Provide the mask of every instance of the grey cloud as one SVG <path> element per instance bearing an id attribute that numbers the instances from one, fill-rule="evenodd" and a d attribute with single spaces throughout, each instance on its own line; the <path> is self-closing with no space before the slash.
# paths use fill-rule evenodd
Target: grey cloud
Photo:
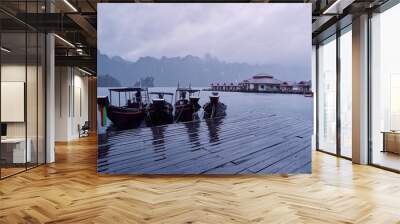
<path id="1" fill-rule="evenodd" d="M 158 57 L 167 56 L 167 57 L 192 55 L 203 56 L 208 53 L 222 60 L 232 62 L 244 62 L 252 64 L 285 64 L 304 67 L 305 64 L 310 64 L 311 48 L 311 4 L 305 4 L 192 4 L 115 4 L 105 3 L 98 6 L 98 36 L 99 42 L 98 46 L 101 52 L 110 56 L 119 56 L 128 60 L 135 61 L 140 57 L 149 56 Z"/>

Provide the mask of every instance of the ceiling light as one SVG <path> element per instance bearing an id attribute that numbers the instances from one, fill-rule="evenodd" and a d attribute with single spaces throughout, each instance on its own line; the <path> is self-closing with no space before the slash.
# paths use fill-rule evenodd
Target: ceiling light
<path id="1" fill-rule="evenodd" d="M 79 70 L 84 73 L 90 76 L 93 75 L 91 73 L 85 70 L 78 67 L 78 71 Z"/>
<path id="2" fill-rule="evenodd" d="M 78 54 L 79 55 L 83 55 L 83 49 L 79 48 L 77 48 L 76 51 Z"/>
<path id="3" fill-rule="evenodd" d="M 341 0 L 336 0 L 335 2 L 326 9 L 325 10 L 322 14 L 326 14 L 332 9 L 337 6 L 337 5 L 340 1 Z"/>
<path id="4" fill-rule="evenodd" d="M 78 11 L 68 0 L 64 0 L 64 3 L 68 5 L 74 12 L 78 12 Z"/>
<path id="5" fill-rule="evenodd" d="M 60 36 L 56 34 L 53 35 L 62 41 L 66 44 L 73 48 L 75 48 L 75 45 L 74 45 L 70 42 Z"/>
<path id="6" fill-rule="evenodd" d="M 329 14 L 342 14 L 344 9 L 346 8 L 354 2 L 356 1 L 354 0 L 337 0 L 327 8 L 322 14 L 326 15 Z"/>
<path id="7" fill-rule="evenodd" d="M 1 51 L 3 51 L 7 53 L 10 53 L 12 51 L 4 47 L 1 47 Z"/>

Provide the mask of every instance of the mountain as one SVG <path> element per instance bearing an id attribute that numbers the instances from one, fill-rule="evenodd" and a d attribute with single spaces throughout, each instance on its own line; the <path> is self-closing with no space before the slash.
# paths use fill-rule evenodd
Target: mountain
<path id="1" fill-rule="evenodd" d="M 140 80 L 135 83 L 134 86 L 135 87 L 154 87 L 154 78 L 152 77 L 147 77 L 145 78 L 140 78 Z"/>
<path id="2" fill-rule="evenodd" d="M 183 57 L 165 57 L 159 58 L 149 57 L 142 57 L 134 62 L 125 60 L 120 57 L 110 57 L 99 52 L 98 55 L 98 71 L 100 75 L 109 74 L 116 79 L 120 81 L 121 85 L 126 86 L 132 86 L 141 79 L 148 77 L 154 77 L 154 86 L 177 86 L 178 82 L 182 86 L 187 86 L 190 84 L 193 86 L 208 86 L 212 83 L 222 83 L 239 82 L 252 76 L 259 73 L 267 73 L 272 74 L 275 78 L 286 81 L 291 81 L 310 80 L 311 76 L 310 65 L 303 68 L 278 65 L 274 64 L 252 65 L 245 63 L 235 63 L 225 62 L 218 59 L 207 54 L 204 58 L 190 55 Z"/>
<path id="3" fill-rule="evenodd" d="M 119 81 L 115 78 L 107 74 L 108 75 L 99 75 L 98 78 L 98 87 L 120 87 L 121 85 Z"/>

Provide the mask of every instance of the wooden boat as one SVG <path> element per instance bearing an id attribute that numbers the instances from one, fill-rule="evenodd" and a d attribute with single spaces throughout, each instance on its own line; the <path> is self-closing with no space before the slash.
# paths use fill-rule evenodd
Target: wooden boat
<path id="1" fill-rule="evenodd" d="M 213 92 L 211 96 L 210 97 L 210 101 L 206 103 L 203 107 L 204 111 L 204 118 L 208 119 L 209 118 L 215 118 L 222 117 L 226 115 L 226 110 L 227 106 L 221 102 L 219 102 L 219 97 L 218 92 Z"/>
<path id="2" fill-rule="evenodd" d="M 175 112 L 174 117 L 175 121 L 192 121 L 199 118 L 197 112 L 202 108 L 199 104 L 200 96 L 199 98 L 200 90 L 193 89 L 189 88 L 180 88 L 178 87 L 176 91 L 175 98 Z"/>
<path id="3" fill-rule="evenodd" d="M 148 105 L 147 110 L 146 123 L 150 126 L 155 126 L 169 124 L 173 122 L 173 108 L 172 103 L 173 93 L 163 92 L 151 92 L 149 94 L 152 99 L 152 102 Z M 171 97 L 170 101 L 172 102 L 168 102 L 163 98 L 166 96 L 170 96 Z"/>
<path id="4" fill-rule="evenodd" d="M 115 88 L 113 89 L 109 89 L 109 96 L 98 97 L 97 102 L 100 108 L 101 114 L 102 125 L 105 126 L 106 122 L 106 116 L 117 128 L 122 129 L 134 128 L 140 125 L 144 119 L 146 114 L 146 107 L 148 103 L 148 94 L 147 89 L 143 88 Z M 112 99 L 113 93 L 118 93 L 118 104 L 116 105 L 113 104 Z M 123 94 L 126 103 L 121 104 L 121 94 Z"/>

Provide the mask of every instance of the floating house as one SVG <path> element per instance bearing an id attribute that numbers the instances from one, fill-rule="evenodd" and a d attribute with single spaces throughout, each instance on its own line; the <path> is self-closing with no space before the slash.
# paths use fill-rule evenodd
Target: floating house
<path id="1" fill-rule="evenodd" d="M 280 88 L 281 92 L 285 93 L 289 93 L 292 92 L 295 84 L 296 83 L 285 81 L 280 85 Z"/>
<path id="2" fill-rule="evenodd" d="M 280 90 L 280 86 L 283 82 L 281 80 L 275 79 L 272 75 L 266 74 L 259 74 L 255 75 L 249 79 L 243 81 L 242 84 L 243 88 L 247 91 L 268 92 L 275 92 L 273 91 L 279 92 Z"/>
<path id="3" fill-rule="evenodd" d="M 253 76 L 250 78 L 238 83 L 212 83 L 209 90 L 216 91 L 246 92 L 257 92 L 280 93 L 305 94 L 311 93 L 311 81 L 304 81 L 296 82 L 286 81 L 282 81 L 269 74 L 262 73 Z"/>
<path id="4" fill-rule="evenodd" d="M 293 90 L 301 93 L 307 93 L 311 92 L 311 81 L 301 81 L 297 83 L 296 83 L 294 87 L 293 86 Z"/>

